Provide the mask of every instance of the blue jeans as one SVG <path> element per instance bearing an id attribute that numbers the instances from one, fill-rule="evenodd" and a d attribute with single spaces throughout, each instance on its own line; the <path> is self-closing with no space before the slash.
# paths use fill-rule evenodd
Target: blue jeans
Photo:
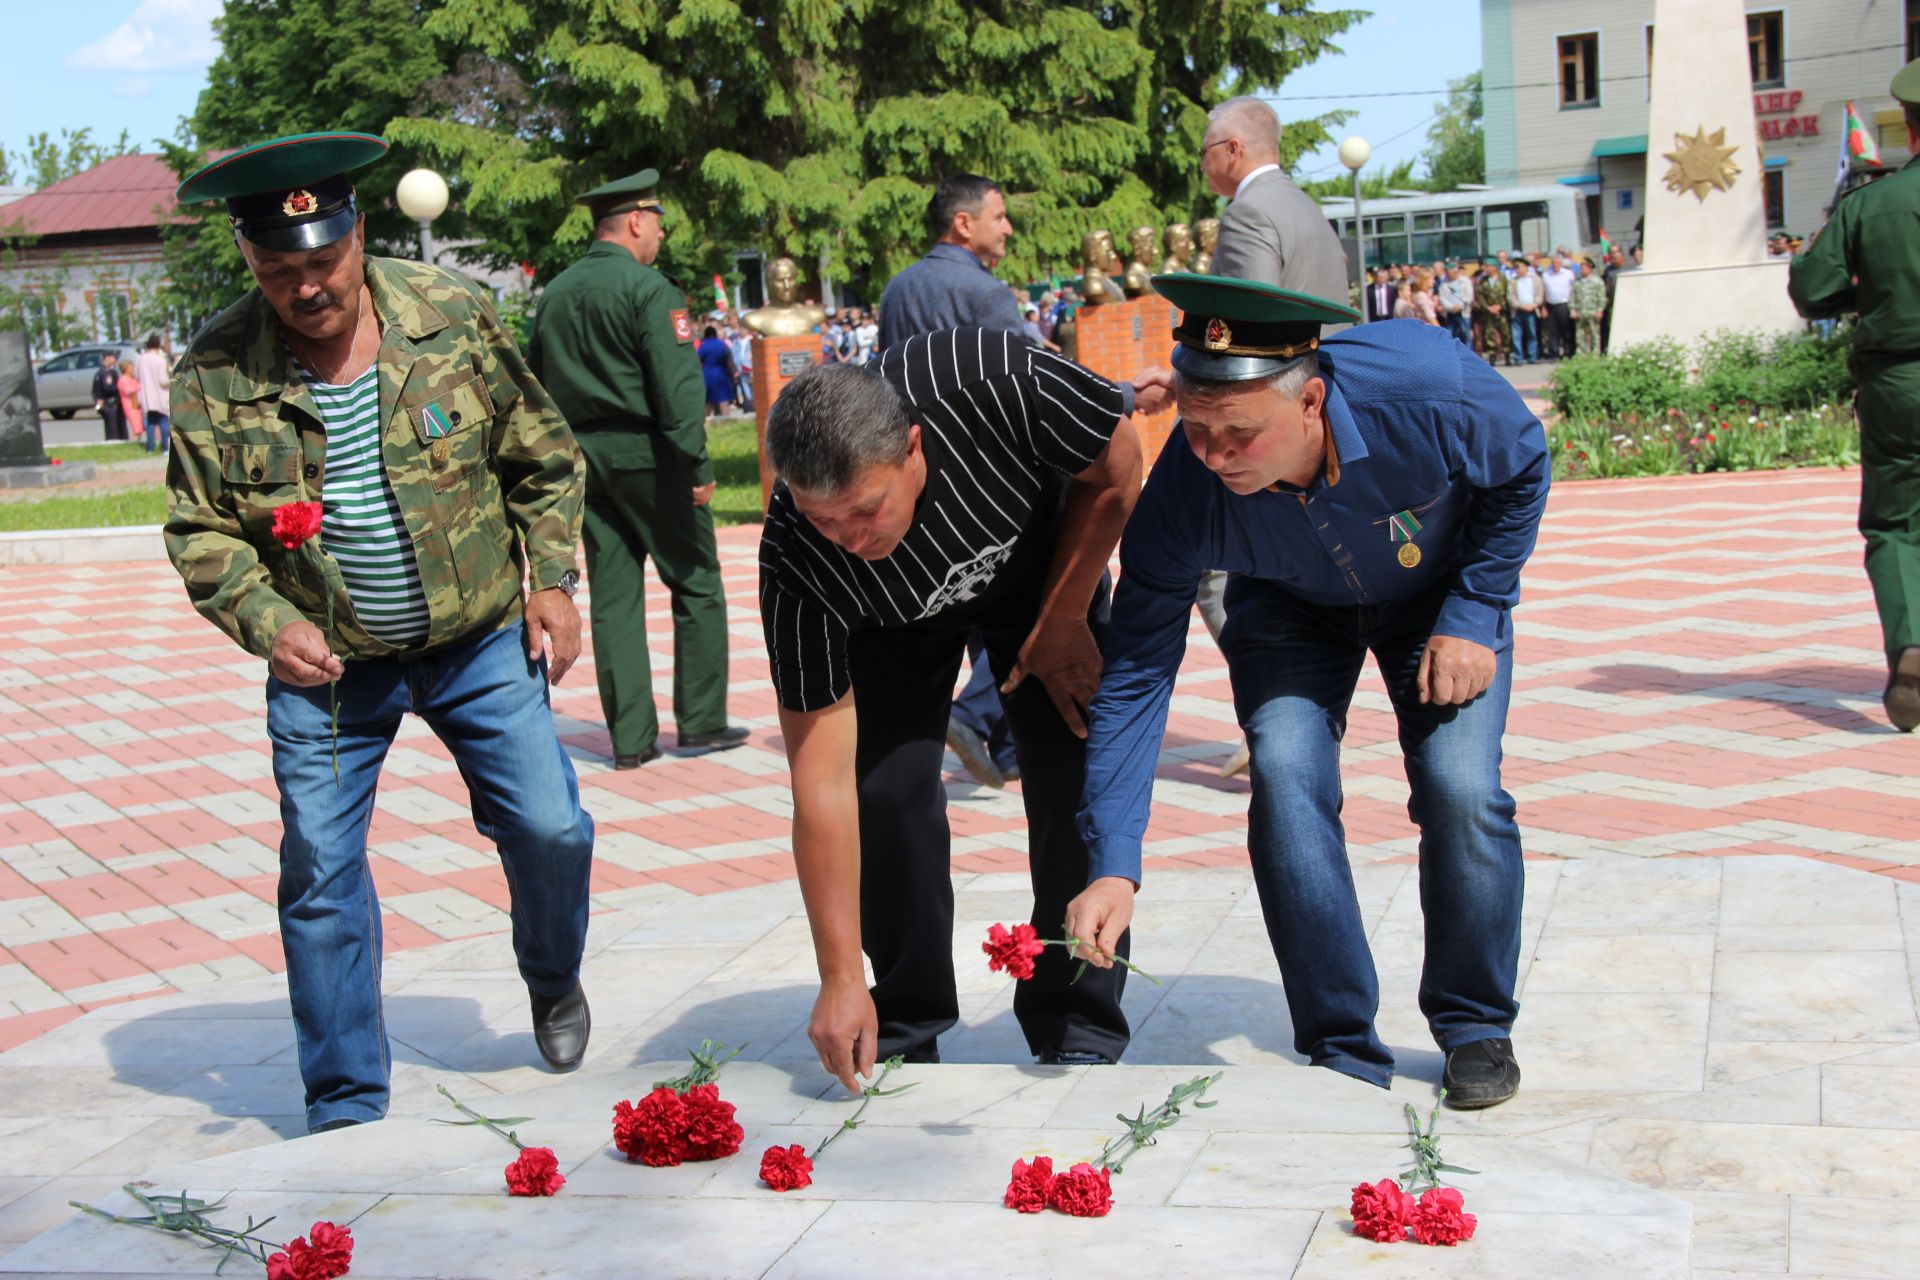
<path id="1" fill-rule="evenodd" d="M 414 659 L 349 660 L 336 687 L 339 701 L 338 778 L 334 771 L 329 687 L 296 687 L 268 677 L 267 714 L 283 822 L 279 914 L 309 1127 L 336 1119 L 377 1120 L 388 1110 L 390 1061 L 380 995 L 382 930 L 366 845 L 380 767 L 406 712 L 419 714 L 451 752 L 469 791 L 475 827 L 499 848 L 512 901 L 512 937 L 520 973 L 530 990 L 546 996 L 566 995 L 577 982 L 586 931 L 594 824 L 580 806 L 575 774 L 556 737 L 543 664 L 528 660 L 525 625 L 517 624 Z"/>
<path id="2" fill-rule="evenodd" d="M 1481 696 L 1465 706 L 1435 707 L 1417 701 L 1418 663 L 1445 594 L 1375 606 L 1321 606 L 1299 600 L 1272 583 L 1238 577 L 1230 581 L 1222 649 L 1228 661 L 1236 706 L 1251 747 L 1253 788 L 1248 837 L 1255 879 L 1292 1015 L 1296 1049 L 1314 1062 L 1383 1086 L 1390 1082 L 1395 1060 L 1373 1030 L 1379 987 L 1345 849 L 1338 756 L 1351 698 L 1368 651 L 1375 655 L 1395 710 L 1411 795 L 1409 814 L 1421 830 L 1419 859 L 1426 950 L 1418 1002 L 1442 1050 L 1509 1034 L 1514 1018 L 1523 870 L 1514 801 L 1500 785 L 1501 745 L 1511 686 L 1511 646 L 1499 653 L 1495 680 Z"/>
<path id="3" fill-rule="evenodd" d="M 148 410 L 145 415 L 147 424 L 146 441 L 146 451 L 151 454 L 157 451 L 164 453 L 170 449 L 170 418 L 168 414 Z"/>
<path id="4" fill-rule="evenodd" d="M 975 732 L 987 746 L 995 765 L 1004 772 L 1019 767 L 1011 732 L 994 677 L 985 654 L 984 638 L 977 629 L 968 634 L 967 651 L 972 665 L 968 681 L 952 704 L 950 716 Z"/>
<path id="5" fill-rule="evenodd" d="M 1522 363 L 1532 363 L 1538 359 L 1538 318 L 1535 313 L 1516 309 L 1512 314 L 1512 330 L 1515 354 Z"/>

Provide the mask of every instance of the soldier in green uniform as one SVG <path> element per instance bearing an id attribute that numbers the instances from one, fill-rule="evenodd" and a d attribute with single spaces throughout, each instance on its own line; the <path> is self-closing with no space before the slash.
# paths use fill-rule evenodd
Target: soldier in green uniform
<path id="1" fill-rule="evenodd" d="M 644 565 L 650 555 L 671 597 L 674 628 L 674 710 L 680 750 L 693 754 L 743 744 L 748 730 L 726 724 L 728 657 L 726 607 L 709 503 L 716 483 L 706 444 L 704 386 L 685 294 L 651 266 L 665 236 L 656 170 L 648 169 L 588 191 L 579 199 L 595 216 L 595 241 L 584 257 L 559 275 L 541 294 L 528 343 L 529 362 L 571 424 L 586 460 L 588 480 L 584 530 L 596 674 L 617 768 L 635 768 L 661 755 L 646 636 Z"/>
<path id="2" fill-rule="evenodd" d="M 1481 354 L 1492 364 L 1497 364 L 1510 350 L 1508 299 L 1507 281 L 1494 259 L 1485 259 L 1476 283 L 1474 301 L 1482 343 Z"/>
<path id="3" fill-rule="evenodd" d="M 1605 282 L 1595 271 L 1591 262 L 1582 262 L 1579 267 L 1579 274 L 1572 287 L 1570 313 L 1576 327 L 1578 350 L 1584 354 L 1599 354 L 1601 347 L 1601 326 L 1607 303 Z"/>
<path id="4" fill-rule="evenodd" d="M 1800 314 L 1817 320 L 1855 311 L 1859 316 L 1852 347 L 1852 367 L 1857 385 L 1855 406 L 1861 434 L 1862 486 L 1859 526 L 1866 542 L 1865 564 L 1880 616 L 1890 673 L 1882 700 L 1892 724 L 1905 733 L 1920 727 L 1920 229 L 1920 165 L 1911 159 L 1900 171 L 1843 197 L 1827 223 L 1790 266 L 1790 295 Z M 1895 74 L 1890 91 L 1904 105 L 1909 152 L 1920 156 L 1920 59 Z"/>
<path id="5" fill-rule="evenodd" d="M 547 693 L 580 653 L 574 554 L 585 472 L 565 421 L 529 370 L 486 296 L 457 274 L 417 263 L 368 256 L 349 172 L 384 153 L 382 138 L 334 132 L 270 140 L 214 160 L 180 185 L 181 203 L 225 199 L 235 238 L 258 286 L 202 328 L 173 372 L 166 546 L 197 610 L 268 665 L 266 716 L 283 825 L 278 907 L 308 1124 L 315 1132 L 378 1119 L 388 1110 L 390 1059 L 380 996 L 381 928 L 366 844 L 379 771 L 405 712 L 419 714 L 447 746 L 469 790 L 477 828 L 497 843 L 511 893 L 514 953 L 530 994 L 537 1047 L 556 1070 L 579 1065 L 591 1024 L 579 982 L 594 831 L 556 734 Z"/>

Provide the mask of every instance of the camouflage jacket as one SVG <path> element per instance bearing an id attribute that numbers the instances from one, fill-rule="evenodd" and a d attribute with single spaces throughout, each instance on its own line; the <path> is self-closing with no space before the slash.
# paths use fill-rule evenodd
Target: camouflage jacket
<path id="1" fill-rule="evenodd" d="M 377 362 L 384 466 L 410 536 L 430 614 L 430 631 L 419 653 L 518 621 L 524 576 L 535 591 L 553 586 L 573 567 L 584 493 L 584 463 L 567 424 L 483 296 L 451 272 L 416 263 L 368 257 L 366 281 L 384 327 Z M 169 512 L 164 528 L 166 546 L 196 608 L 243 647 L 265 658 L 283 626 L 304 618 L 327 631 L 334 652 L 346 658 L 386 657 L 402 651 L 370 635 L 358 621 L 335 564 L 318 539 L 286 551 L 270 534 L 275 509 L 288 502 L 321 499 L 327 459 L 325 427 L 284 343 L 274 311 L 257 288 L 202 328 L 174 369 L 171 387 L 173 445 L 168 467 Z"/>
<path id="2" fill-rule="evenodd" d="M 1599 317 L 1606 309 L 1607 301 L 1604 281 L 1598 275 L 1583 275 L 1574 282 L 1570 299 L 1570 312 L 1586 318 Z"/>
<path id="3" fill-rule="evenodd" d="M 1496 270 L 1480 275 L 1475 282 L 1475 309 L 1484 311 L 1493 306 L 1506 308 L 1508 303 L 1508 290 L 1506 278 Z"/>

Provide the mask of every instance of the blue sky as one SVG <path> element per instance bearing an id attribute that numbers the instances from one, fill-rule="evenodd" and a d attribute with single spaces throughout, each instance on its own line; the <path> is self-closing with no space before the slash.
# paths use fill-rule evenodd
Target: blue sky
<path id="1" fill-rule="evenodd" d="M 172 137 L 179 117 L 190 114 L 215 47 L 210 26 L 220 0 L 0 0 L 6 38 L 0 41 L 0 143 L 10 155 L 23 151 L 29 134 L 90 126 L 96 139 L 112 140 L 125 128 L 141 145 L 158 136 Z M 1374 14 L 1340 40 L 1346 56 L 1321 60 L 1281 85 L 1275 107 L 1287 119 L 1343 107 L 1360 111 L 1337 135 L 1358 134 L 1374 144 L 1375 168 L 1420 154 L 1439 93 L 1369 98 L 1354 95 L 1444 89 L 1446 82 L 1479 67 L 1479 0 L 1345 0 Z M 1300 171 L 1310 177 L 1341 173 L 1331 148 L 1307 158 Z"/>

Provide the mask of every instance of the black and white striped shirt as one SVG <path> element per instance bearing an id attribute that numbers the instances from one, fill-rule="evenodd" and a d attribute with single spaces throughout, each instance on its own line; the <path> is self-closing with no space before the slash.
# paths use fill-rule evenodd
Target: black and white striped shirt
<path id="1" fill-rule="evenodd" d="M 855 629 L 907 625 L 976 599 L 989 590 L 1026 538 L 1051 531 L 1061 476 L 1081 473 L 1103 452 L 1126 408 L 1121 389 L 1090 371 L 1001 330 L 958 329 L 914 337 L 882 354 L 877 369 L 903 396 L 912 422 L 919 424 L 927 465 L 926 490 L 906 536 L 888 557 L 872 562 L 846 552 L 818 533 L 796 509 L 784 485 L 775 487 L 760 549 L 762 615 L 773 681 L 783 708 L 814 711 L 838 702 L 851 687 L 846 640 Z"/>

